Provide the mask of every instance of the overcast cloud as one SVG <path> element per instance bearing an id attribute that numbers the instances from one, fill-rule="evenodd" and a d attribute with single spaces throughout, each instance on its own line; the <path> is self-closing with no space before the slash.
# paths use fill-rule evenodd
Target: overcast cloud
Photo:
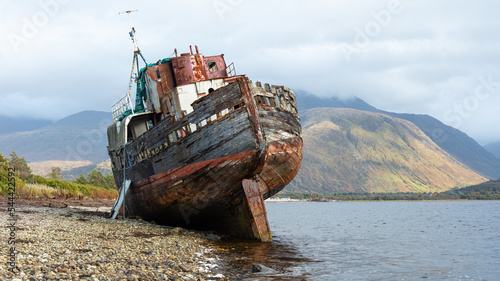
<path id="1" fill-rule="evenodd" d="M 238 74 L 245 73 L 253 80 L 285 85 L 296 90 L 303 90 L 322 96 L 358 97 L 377 108 L 389 111 L 428 114 L 463 131 L 483 144 L 500 140 L 500 66 L 500 20 L 498 16 L 499 1 L 438 1 L 422 0 L 332 1 L 190 0 L 176 1 L 86 1 L 64 0 L 0 1 L 0 59 L 2 63 L 0 97 L 1 115 L 26 116 L 56 120 L 83 110 L 110 111 L 109 107 L 127 92 L 133 47 L 128 35 L 129 23 L 126 15 L 117 15 L 120 11 L 139 9 L 132 16 L 140 47 L 149 63 L 170 56 L 174 48 L 186 53 L 191 45 L 198 45 L 204 55 L 224 54 L 228 63 L 234 61 Z"/>

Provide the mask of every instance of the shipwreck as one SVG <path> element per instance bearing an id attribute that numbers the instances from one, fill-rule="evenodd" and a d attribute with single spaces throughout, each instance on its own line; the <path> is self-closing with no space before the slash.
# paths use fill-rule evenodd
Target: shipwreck
<path id="1" fill-rule="evenodd" d="M 139 69 L 139 57 L 145 61 L 135 41 L 135 28 L 129 33 L 134 43 L 134 57 L 128 94 L 112 107 L 113 123 L 108 129 L 108 149 L 116 184 L 120 189 L 120 195 L 112 211 L 115 217 L 120 208 L 128 217 L 137 217 L 160 224 L 205 230 L 214 230 L 240 237 L 270 241 L 271 237 L 264 201 L 284 188 L 298 173 L 302 159 L 302 146 L 301 127 L 294 93 L 287 87 L 252 82 L 246 75 L 236 75 L 233 64 L 226 65 L 224 55 L 203 56 L 196 45 L 194 53 L 190 45 L 189 52 L 178 54 L 176 49 L 172 56 Z M 137 85 L 134 106 L 130 95 L 133 81 Z"/>

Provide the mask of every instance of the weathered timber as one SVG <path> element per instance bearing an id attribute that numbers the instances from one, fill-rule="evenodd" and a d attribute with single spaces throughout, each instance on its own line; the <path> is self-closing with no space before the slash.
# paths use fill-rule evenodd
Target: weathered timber
<path id="1" fill-rule="evenodd" d="M 267 218 L 267 213 L 265 207 L 264 202 L 261 191 L 260 184 L 260 180 L 257 176 L 256 179 L 244 179 L 242 183 L 245 194 L 245 199 L 243 203 L 244 208 L 248 210 L 250 218 L 250 222 L 253 236 L 258 237 L 264 242 L 269 241 L 273 238 L 272 237 Z"/>
<path id="2" fill-rule="evenodd" d="M 269 241 L 271 237 L 263 200 L 283 189 L 296 175 L 300 167 L 302 156 L 302 143 L 300 121 L 297 115 L 295 96 L 287 87 L 265 84 L 264 88 L 252 84 L 246 76 L 226 77 L 224 86 L 201 95 L 191 103 L 192 111 L 188 113 L 169 113 L 154 111 L 127 116 L 121 120 L 116 120 L 108 129 L 109 153 L 112 160 L 114 179 L 120 187 L 124 178 L 130 179 L 132 184 L 125 198 L 126 216 L 153 220 L 157 223 L 199 229 L 218 230 L 232 235 Z M 148 69 L 149 75 L 158 74 L 157 92 L 163 102 L 159 108 L 174 108 L 180 99 L 174 100 L 173 93 L 181 93 L 178 88 L 170 89 L 177 83 L 200 79 L 211 74 L 198 69 L 200 77 L 187 77 L 177 80 L 166 76 L 184 72 L 180 68 L 165 76 L 166 72 L 175 62 Z M 213 61 L 207 60 L 194 67 L 213 66 Z M 157 119 L 161 112 L 162 120 Z"/>

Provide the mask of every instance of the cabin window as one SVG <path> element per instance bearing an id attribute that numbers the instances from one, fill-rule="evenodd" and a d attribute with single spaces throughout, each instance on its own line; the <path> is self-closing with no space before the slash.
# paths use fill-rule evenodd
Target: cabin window
<path id="1" fill-rule="evenodd" d="M 213 92 L 215 90 L 213 88 L 209 88 L 208 91 L 209 94 Z"/>
<path id="2" fill-rule="evenodd" d="M 209 70 L 212 72 L 216 72 L 218 71 L 218 67 L 216 62 L 214 61 L 209 61 L 208 64 Z"/>

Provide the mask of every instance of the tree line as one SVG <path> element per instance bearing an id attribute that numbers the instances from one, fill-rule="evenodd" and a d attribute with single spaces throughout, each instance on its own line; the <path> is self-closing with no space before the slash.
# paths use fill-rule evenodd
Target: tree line
<path id="1" fill-rule="evenodd" d="M 50 173 L 45 177 L 33 174 L 32 171 L 24 157 L 19 157 L 13 150 L 9 155 L 9 157 L 5 157 L 0 150 L 0 193 L 4 194 L 9 180 L 8 171 L 9 167 L 13 167 L 15 171 L 16 188 L 25 186 L 26 183 L 33 184 L 47 184 L 59 186 L 69 185 L 70 187 L 72 182 L 76 184 L 100 187 L 109 190 L 116 190 L 115 182 L 112 174 L 104 176 L 101 171 L 94 169 L 85 176 L 82 172 L 80 175 L 75 181 L 69 182 L 64 181 L 62 172 L 60 167 L 52 167 Z"/>

